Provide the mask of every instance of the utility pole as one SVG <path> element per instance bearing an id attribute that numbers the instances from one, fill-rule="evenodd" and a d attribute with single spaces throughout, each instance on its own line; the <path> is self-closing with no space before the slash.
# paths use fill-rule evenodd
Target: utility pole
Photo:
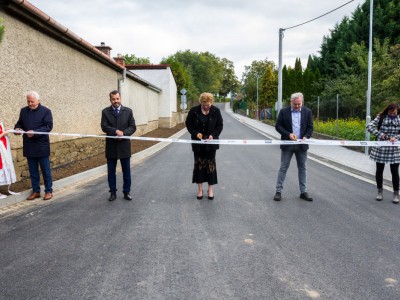
<path id="1" fill-rule="evenodd" d="M 259 80 L 260 76 L 257 72 L 256 76 L 257 82 L 257 95 L 256 100 L 257 104 L 256 113 L 256 119 L 259 120 Z"/>
<path id="2" fill-rule="evenodd" d="M 278 117 L 279 112 L 282 107 L 282 42 L 284 34 L 284 30 L 286 29 L 280 28 L 279 31 L 279 57 L 278 76 L 278 100 L 277 105 L 276 114 Z"/>
<path id="3" fill-rule="evenodd" d="M 279 28 L 279 59 L 278 80 L 278 91 L 277 112 L 277 116 L 279 112 L 279 111 L 282 107 L 282 46 L 283 32 L 286 30 L 298 27 L 311 22 L 335 11 L 339 9 L 344 6 L 345 6 L 354 1 L 355 0 L 351 0 L 346 3 L 324 14 L 305 22 L 301 23 L 297 25 L 286 28 Z M 373 2 L 372 0 L 370 1 Z M 371 6 L 372 8 L 372 3 Z"/>

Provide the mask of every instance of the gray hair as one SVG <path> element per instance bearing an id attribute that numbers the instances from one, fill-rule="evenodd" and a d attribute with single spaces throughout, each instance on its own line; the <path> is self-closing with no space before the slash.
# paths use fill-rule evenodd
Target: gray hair
<path id="1" fill-rule="evenodd" d="M 32 96 L 36 99 L 34 100 L 39 100 L 40 98 L 39 94 L 37 94 L 39 93 L 35 91 L 31 91 L 27 93 L 26 96 L 26 97 L 31 96 Z"/>
<path id="2" fill-rule="evenodd" d="M 293 99 L 301 98 L 302 102 L 304 101 L 304 97 L 302 93 L 300 92 L 295 92 L 297 93 L 293 93 L 291 96 L 290 101 L 295 100 Z"/>

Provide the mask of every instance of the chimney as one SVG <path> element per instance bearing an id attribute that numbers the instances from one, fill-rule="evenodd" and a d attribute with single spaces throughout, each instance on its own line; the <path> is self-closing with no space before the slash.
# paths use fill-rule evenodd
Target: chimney
<path id="1" fill-rule="evenodd" d="M 121 54 L 117 54 L 117 55 L 118 56 L 113 58 L 116 63 L 125 68 L 125 59 Z"/>
<path id="2" fill-rule="evenodd" d="M 102 41 L 100 46 L 95 46 L 96 48 L 105 54 L 110 58 L 112 56 L 110 56 L 112 48 L 108 46 L 106 46 L 104 42 L 103 43 Z"/>

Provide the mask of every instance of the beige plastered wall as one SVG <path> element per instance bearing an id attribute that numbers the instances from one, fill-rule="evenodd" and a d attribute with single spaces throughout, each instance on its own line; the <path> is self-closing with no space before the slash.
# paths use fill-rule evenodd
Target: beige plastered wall
<path id="1" fill-rule="evenodd" d="M 20 109 L 26 105 L 26 91 L 37 90 L 41 97 L 41 103 L 52 110 L 54 122 L 53 132 L 90 133 L 101 133 L 100 124 L 101 109 L 109 104 L 108 95 L 109 91 L 117 88 L 119 73 L 100 63 L 9 16 L 0 12 L 0 16 L 4 18 L 5 32 L 0 49 L 0 104 L 1 108 L 0 117 L 6 127 L 13 127 L 18 119 Z M 20 138 L 12 138 L 12 147 L 17 148 L 22 146 Z M 71 138 L 56 138 L 58 140 Z"/>

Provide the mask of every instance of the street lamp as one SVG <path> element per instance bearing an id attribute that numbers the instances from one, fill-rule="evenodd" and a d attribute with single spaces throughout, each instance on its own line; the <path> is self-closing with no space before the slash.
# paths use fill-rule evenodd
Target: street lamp
<path id="1" fill-rule="evenodd" d="M 371 115 L 370 111 L 371 103 L 371 96 L 372 74 L 372 47 L 373 39 L 372 41 L 373 25 L 373 0 L 370 0 L 370 16 L 369 37 L 369 43 L 368 64 L 368 84 L 367 93 L 366 114 L 366 124 L 368 124 L 371 120 Z M 365 136 L 367 141 L 371 140 L 370 139 L 370 135 L 368 131 L 366 129 L 366 134 Z M 365 147 L 365 154 L 368 155 L 368 147 Z"/>

